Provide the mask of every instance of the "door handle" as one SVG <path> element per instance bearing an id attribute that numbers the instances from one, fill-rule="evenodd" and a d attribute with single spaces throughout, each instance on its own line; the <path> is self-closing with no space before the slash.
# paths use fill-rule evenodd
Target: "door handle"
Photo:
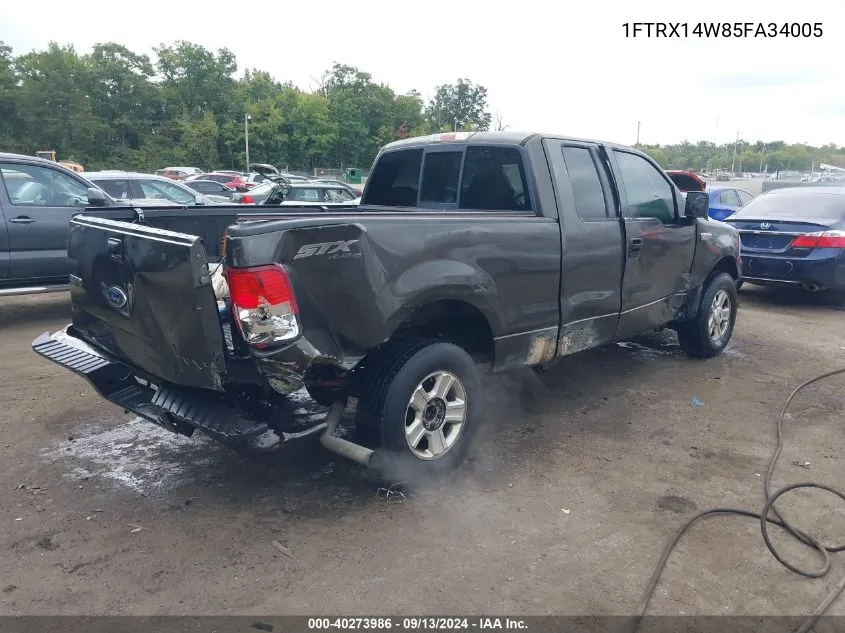
<path id="1" fill-rule="evenodd" d="M 9 219 L 9 222 L 13 223 L 26 224 L 30 224 L 35 222 L 35 220 L 27 216 L 17 216 L 19 217 Z"/>
<path id="2" fill-rule="evenodd" d="M 640 251 L 643 244 L 643 238 L 633 238 L 630 240 L 630 244 L 629 253 L 635 253 Z"/>

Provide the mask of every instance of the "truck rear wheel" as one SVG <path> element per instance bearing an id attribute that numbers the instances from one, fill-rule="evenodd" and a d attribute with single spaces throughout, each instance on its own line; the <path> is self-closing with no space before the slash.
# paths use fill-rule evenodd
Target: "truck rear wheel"
<path id="1" fill-rule="evenodd" d="M 737 290 L 735 281 L 729 274 L 721 273 L 714 276 L 704 290 L 696 317 L 690 321 L 681 323 L 677 329 L 680 346 L 690 357 L 709 358 L 720 354 L 730 341 L 735 324 L 737 309 Z"/>
<path id="2" fill-rule="evenodd" d="M 481 418 L 483 397 L 478 370 L 472 358 L 459 346 L 430 339 L 397 343 L 388 350 L 370 376 L 368 387 L 359 399 L 356 426 L 360 434 L 381 448 L 382 466 L 387 475 L 433 475 L 451 471 L 461 463 L 465 456 L 472 436 Z"/>

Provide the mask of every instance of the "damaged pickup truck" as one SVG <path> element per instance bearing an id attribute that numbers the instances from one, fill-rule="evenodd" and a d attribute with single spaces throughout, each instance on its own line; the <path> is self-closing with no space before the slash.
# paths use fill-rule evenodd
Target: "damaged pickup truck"
<path id="1" fill-rule="evenodd" d="M 218 234 L 208 228 L 189 234 L 86 212 L 70 222 L 72 324 L 33 342 L 34 351 L 86 378 L 102 397 L 150 421 L 187 436 L 198 430 L 241 450 L 270 451 L 316 433 L 326 448 L 366 464 L 379 455 L 401 460 L 424 475 L 450 470 L 466 455 L 472 435 L 485 423 L 480 374 L 529 366 L 540 367 L 572 354 L 665 326 L 677 331 L 681 347 L 695 358 L 719 355 L 731 338 L 737 312 L 736 285 L 740 272 L 738 232 L 707 218 L 707 194 L 691 191 L 686 198 L 651 158 L 629 147 L 548 135 L 482 132 L 435 135 L 392 142 L 378 154 L 359 207 L 318 211 L 292 209 L 268 218 L 243 219 Z M 325 422 L 296 433 L 279 407 L 287 395 L 304 387 L 315 401 L 330 408 Z M 356 443 L 334 435 L 349 398 L 356 399 Z M 218 265 L 209 260 L 222 240 L 225 310 L 218 310 L 213 281 Z"/>

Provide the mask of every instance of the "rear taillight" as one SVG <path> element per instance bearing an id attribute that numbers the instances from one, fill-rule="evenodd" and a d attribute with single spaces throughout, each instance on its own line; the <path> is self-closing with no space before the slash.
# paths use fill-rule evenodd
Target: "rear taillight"
<path id="1" fill-rule="evenodd" d="M 815 232 L 799 236 L 793 240 L 790 246 L 793 248 L 805 248 L 809 249 L 818 248 L 845 248 L 845 231 L 826 231 L 824 232 Z"/>
<path id="2" fill-rule="evenodd" d="M 241 200 L 242 205 L 243 204 L 255 204 L 254 200 L 251 196 L 247 195 L 244 195 Z"/>
<path id="3" fill-rule="evenodd" d="M 259 348 L 274 344 L 290 341 L 298 336 L 300 330 L 297 316 L 298 310 L 290 279 L 282 267 L 278 265 L 270 265 L 243 269 L 227 267 L 226 273 L 233 316 L 246 343 Z"/>

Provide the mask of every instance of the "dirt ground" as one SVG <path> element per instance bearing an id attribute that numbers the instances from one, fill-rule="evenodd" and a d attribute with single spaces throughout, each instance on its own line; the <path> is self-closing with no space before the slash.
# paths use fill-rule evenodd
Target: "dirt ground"
<path id="1" fill-rule="evenodd" d="M 528 372 L 489 380 L 489 417 L 467 464 L 449 483 L 419 487 L 412 499 L 392 504 L 379 497 L 380 481 L 364 469 L 314 447 L 269 465 L 250 462 L 202 437 L 182 438 L 128 416 L 97 397 L 84 381 L 33 354 L 29 344 L 39 333 L 60 328 L 69 318 L 69 302 L 62 294 L 0 300 L 0 559 L 2 563 L 0 614 L 632 614 L 663 547 L 685 517 L 705 507 L 732 505 L 760 511 L 762 478 L 774 444 L 774 417 L 793 386 L 817 373 L 845 365 L 845 312 L 815 297 L 790 295 L 751 287 L 743 291 L 734 342 L 721 358 L 694 362 L 680 353 L 670 332 L 570 358 L 541 376 Z M 658 614 L 803 614 L 818 603 L 845 573 L 842 556 L 835 558 L 831 576 L 814 582 L 789 573 L 766 551 L 755 520 L 718 517 L 694 528 L 673 556 L 649 611 Z M 845 438 L 842 434 L 845 379 L 810 387 L 795 403 L 774 485 L 809 479 L 845 488 Z M 805 529 L 828 541 L 845 541 L 844 508 L 830 495 L 796 494 L 780 506 Z M 816 562 L 811 551 L 788 544 L 783 551 L 804 564 Z M 316 416 L 320 411 L 302 397 L 297 416 Z M 289 556 L 270 545 L 275 539 L 288 549 Z M 845 615 L 845 597 L 832 610 Z"/>

